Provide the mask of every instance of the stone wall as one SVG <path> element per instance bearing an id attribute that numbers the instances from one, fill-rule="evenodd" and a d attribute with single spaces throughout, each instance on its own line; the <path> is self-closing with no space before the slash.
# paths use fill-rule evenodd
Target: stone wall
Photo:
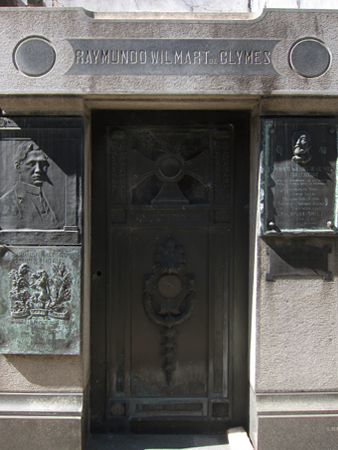
<path id="1" fill-rule="evenodd" d="M 46 7 L 82 7 L 90 11 L 101 12 L 143 12 L 147 11 L 156 12 L 187 12 L 194 13 L 217 12 L 258 12 L 266 8 L 286 8 L 309 9 L 337 9 L 337 2 L 333 0 L 286 0 L 282 2 L 279 0 L 190 0 L 169 0 L 165 2 L 154 0 L 133 0 L 129 1 L 117 0 L 43 0 Z M 21 3 L 28 4 L 29 0 L 22 0 Z"/>
<path id="2" fill-rule="evenodd" d="M 75 116 L 83 125 L 83 146 L 77 146 L 83 165 L 77 172 L 83 177 L 83 184 L 75 189 L 83 197 L 61 197 L 70 208 L 79 207 L 77 229 L 59 229 L 40 233 L 41 237 L 52 235 L 67 240 L 70 233 L 81 233 L 80 240 L 47 242 L 82 249 L 82 291 L 76 291 L 77 308 L 72 311 L 80 322 L 79 347 L 72 351 L 41 354 L 8 349 L 4 341 L 0 364 L 0 428 L 3 432 L 5 448 L 38 448 L 79 450 L 82 446 L 86 428 L 87 391 L 90 374 L 90 328 L 91 166 L 91 140 L 90 123 L 92 110 L 198 109 L 205 110 L 247 111 L 251 114 L 250 247 L 250 294 L 248 300 L 250 311 L 250 384 L 251 390 L 250 435 L 259 450 L 321 449 L 332 450 L 336 444 L 338 400 L 338 359 L 337 268 L 336 217 L 327 217 L 333 227 L 311 233 L 291 232 L 291 238 L 315 247 L 331 246 L 331 253 L 326 253 L 330 280 L 313 271 L 281 273 L 273 281 L 266 278 L 271 271 L 270 248 L 278 242 L 290 242 L 282 236 L 261 236 L 260 155 L 264 149 L 260 128 L 262 119 L 287 117 L 298 120 L 320 117 L 331 125 L 337 116 L 338 76 L 336 28 L 338 13 L 325 11 L 266 11 L 256 16 L 221 16 L 217 12 L 221 2 L 208 3 L 215 11 L 193 10 L 182 3 L 180 12 L 194 13 L 184 17 L 180 14 L 111 16 L 111 20 L 100 20 L 80 9 L 63 9 L 56 0 L 53 8 L 4 8 L 0 10 L 1 51 L 0 107 L 7 112 L 2 119 L 2 161 L 12 162 L 3 171 L 1 182 L 13 181 L 14 156 L 6 156 L 6 142 L 18 132 L 18 138 L 26 138 L 15 118 L 28 123 L 27 131 L 32 132 L 31 119 L 40 124 L 41 117 L 68 124 Z M 42 312 L 42 307 L 21 311 L 21 317 L 11 315 L 9 277 L 7 272 L 1 288 L 1 332 L 6 331 L 9 322 L 16 324 Z M 42 247 L 35 234 L 23 232 L 23 242 L 15 230 L 1 230 L 1 244 L 11 248 L 5 251 L 4 271 L 20 245 Z M 50 174 L 55 186 L 59 187 L 56 176 L 60 170 L 59 151 L 50 154 Z M 31 276 L 19 264 L 14 269 L 26 293 Z M 210 46 L 220 56 L 209 59 L 206 47 L 189 49 L 191 43 Z M 43 268 L 51 278 L 50 270 L 32 261 L 34 278 Z M 75 174 L 66 167 L 64 171 L 70 188 Z M 48 141 L 50 148 L 57 143 L 53 130 Z M 4 186 L 1 195 L 8 193 L 12 182 Z M 121 58 L 120 67 L 116 68 L 117 49 Z M 262 8 L 263 4 L 252 3 L 252 10 Z M 146 51 L 150 62 L 144 71 Z M 135 42 L 140 45 L 136 62 Z M 238 2 L 236 9 L 248 7 Z M 292 138 L 288 143 L 288 151 L 292 150 Z M 313 6 L 304 1 L 302 7 Z M 19 345 L 12 336 L 12 345 Z M 323 152 L 322 144 L 315 148 Z"/>

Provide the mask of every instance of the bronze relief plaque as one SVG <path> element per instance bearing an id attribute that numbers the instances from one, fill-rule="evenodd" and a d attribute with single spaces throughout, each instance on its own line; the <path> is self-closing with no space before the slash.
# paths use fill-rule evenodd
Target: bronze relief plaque
<path id="1" fill-rule="evenodd" d="M 6 354 L 79 354 L 80 338 L 81 282 L 81 247 L 12 247 L 2 247 L 2 256 L 0 262 L 0 352 Z"/>
<path id="2" fill-rule="evenodd" d="M 82 140 L 82 120 L 78 118 L 46 117 L 42 118 L 34 117 L 7 117 L 0 120 L 0 159 L 2 167 L 2 176 L 0 182 L 0 242 L 4 243 L 41 245 L 46 244 L 78 244 L 81 227 L 81 162 Z"/>
<path id="3" fill-rule="evenodd" d="M 336 230 L 337 219 L 336 206 L 337 119 L 329 118 L 279 118 L 277 119 L 263 119 L 262 124 L 261 201 L 263 206 L 262 211 L 262 234 L 288 232 L 332 232 Z"/>

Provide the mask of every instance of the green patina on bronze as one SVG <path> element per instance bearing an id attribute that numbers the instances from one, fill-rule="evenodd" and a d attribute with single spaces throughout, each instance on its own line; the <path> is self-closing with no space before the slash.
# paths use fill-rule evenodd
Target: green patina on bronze
<path id="1" fill-rule="evenodd" d="M 5 354 L 78 354 L 80 338 L 81 284 L 81 247 L 5 247 L 0 263 L 0 351 Z"/>

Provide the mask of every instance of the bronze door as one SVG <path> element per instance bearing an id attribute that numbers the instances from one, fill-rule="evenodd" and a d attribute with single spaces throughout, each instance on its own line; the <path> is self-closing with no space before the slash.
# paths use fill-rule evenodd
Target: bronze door
<path id="1" fill-rule="evenodd" d="M 91 409 L 93 431 L 161 433 L 220 433 L 230 426 L 245 425 L 247 414 L 247 276 L 248 118 L 242 113 L 175 111 L 126 111 L 111 113 L 96 113 L 93 118 L 92 265 L 92 349 Z"/>

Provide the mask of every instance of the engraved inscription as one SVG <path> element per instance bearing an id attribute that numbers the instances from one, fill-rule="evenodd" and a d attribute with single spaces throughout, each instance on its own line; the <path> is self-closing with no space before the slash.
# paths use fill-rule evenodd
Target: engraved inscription
<path id="1" fill-rule="evenodd" d="M 74 62 L 67 74 L 99 74 L 103 75 L 122 74 L 141 74 L 145 75 L 158 74 L 178 75 L 187 74 L 239 74 L 277 75 L 272 62 L 272 51 L 278 40 L 223 40 L 219 39 L 207 40 L 191 40 L 185 39 L 181 40 L 129 39 L 74 39 L 69 41 L 74 51 Z"/>
<path id="2" fill-rule="evenodd" d="M 32 272 L 28 264 L 24 263 L 16 270 L 14 269 L 10 271 L 9 276 L 11 287 L 9 294 L 11 302 L 11 317 L 19 319 L 32 316 L 47 317 L 57 319 L 69 319 L 70 312 L 67 304 L 71 298 L 71 291 L 72 277 L 63 263 L 53 265 L 51 277 L 47 274 L 46 270 L 42 269 L 36 272 Z"/>
<path id="3" fill-rule="evenodd" d="M 330 120 L 324 124 L 321 120 L 276 120 L 265 120 L 265 130 L 262 142 L 265 147 L 265 157 L 262 167 L 263 177 L 264 207 L 263 218 L 266 229 L 273 232 L 289 229 L 327 230 L 328 222 L 333 224 L 333 230 L 336 222 L 335 204 L 337 144 L 336 139 L 336 127 L 331 125 Z"/>
<path id="4" fill-rule="evenodd" d="M 167 50 L 137 50 L 119 49 L 105 50 L 101 49 L 89 50 L 83 50 L 77 49 L 75 52 L 75 65 L 86 65 L 90 64 L 101 65 L 105 65 L 109 64 L 116 65 L 135 65 L 139 64 L 144 65 L 149 61 L 151 65 L 212 65 L 227 65 L 247 65 L 258 64 L 271 65 L 271 52 L 267 50 L 222 50 L 216 55 L 211 55 L 209 50 L 184 50 L 178 49 L 169 51 Z"/>
<path id="5" fill-rule="evenodd" d="M 276 187 L 280 189 L 278 193 L 282 191 L 281 187 L 288 188 L 283 190 L 282 195 L 276 195 L 275 205 L 278 212 L 278 224 L 292 220 L 299 227 L 306 223 L 308 227 L 315 226 L 320 221 L 324 226 L 327 220 L 331 218 L 330 215 L 323 217 L 323 210 L 329 206 L 332 208 L 332 203 L 333 199 L 327 184 L 334 181 L 329 177 L 333 168 L 329 165 L 327 166 L 309 166 L 307 170 L 299 167 L 275 167 L 279 175 L 276 181 Z M 327 182 L 322 178 L 327 175 Z"/>

